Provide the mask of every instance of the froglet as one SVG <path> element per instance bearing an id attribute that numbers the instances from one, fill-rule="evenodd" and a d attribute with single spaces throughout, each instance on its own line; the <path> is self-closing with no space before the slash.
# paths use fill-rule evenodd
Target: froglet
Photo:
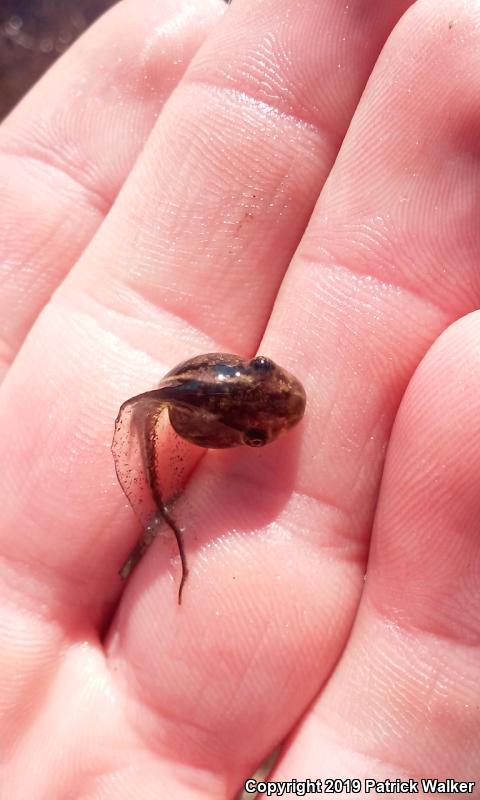
<path id="1" fill-rule="evenodd" d="M 187 441 L 205 448 L 219 449 L 245 445 L 252 447 L 261 447 L 271 442 L 298 423 L 303 416 L 306 402 L 305 390 L 297 379 L 264 355 L 245 360 L 233 354 L 212 353 L 188 359 L 167 373 L 156 389 L 144 392 L 125 401 L 120 408 L 115 424 L 112 451 L 119 483 L 144 526 L 142 537 L 121 569 L 119 575 L 126 578 L 154 538 L 159 521 L 163 519 L 170 527 L 175 535 L 181 560 L 182 572 L 178 593 L 180 603 L 187 570 L 182 534 L 161 495 L 155 454 L 157 443 L 157 425 L 160 415 L 167 409 L 170 423 L 176 433 Z M 135 496 L 141 480 L 132 466 L 130 455 L 133 442 L 138 452 L 145 485 L 156 507 L 156 512 L 147 520 L 142 518 Z"/>

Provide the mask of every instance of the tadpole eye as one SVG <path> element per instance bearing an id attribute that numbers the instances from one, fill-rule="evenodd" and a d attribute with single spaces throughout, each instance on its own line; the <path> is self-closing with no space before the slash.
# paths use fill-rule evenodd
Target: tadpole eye
<path id="1" fill-rule="evenodd" d="M 263 431 L 259 429 L 250 429 L 245 432 L 244 439 L 245 444 L 251 447 L 261 447 L 267 443 L 267 434 Z"/>
<path id="2" fill-rule="evenodd" d="M 269 359 L 263 356 L 259 356 L 251 360 L 250 365 L 256 372 L 263 373 L 268 373 L 272 371 L 273 367 L 273 362 Z"/>

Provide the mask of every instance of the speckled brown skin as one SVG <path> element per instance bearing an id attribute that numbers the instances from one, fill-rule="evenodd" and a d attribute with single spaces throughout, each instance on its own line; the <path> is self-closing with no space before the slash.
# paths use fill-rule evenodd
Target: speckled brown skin
<path id="1" fill-rule="evenodd" d="M 182 576 L 178 594 L 179 604 L 187 570 L 182 535 L 161 496 L 156 468 L 155 452 L 157 443 L 156 427 L 160 414 L 167 408 L 171 425 L 179 436 L 194 444 L 207 448 L 218 449 L 234 447 L 243 444 L 254 447 L 264 446 L 298 423 L 304 414 L 306 399 L 304 389 L 297 379 L 269 359 L 261 356 L 246 360 L 231 354 L 212 353 L 195 357 L 180 364 L 167 374 L 156 389 L 131 398 L 121 405 L 116 421 L 112 448 L 118 480 L 131 504 L 135 508 L 134 494 L 137 481 L 132 475 L 131 467 L 124 455 L 128 450 L 128 437 L 136 437 L 147 484 L 158 511 L 146 525 L 141 539 L 119 572 L 125 579 L 139 560 L 155 536 L 159 516 L 164 519 L 174 532 L 182 563 Z"/>

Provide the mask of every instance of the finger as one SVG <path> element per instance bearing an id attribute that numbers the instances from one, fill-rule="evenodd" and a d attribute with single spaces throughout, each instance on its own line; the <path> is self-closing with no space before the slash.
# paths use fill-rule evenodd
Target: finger
<path id="1" fill-rule="evenodd" d="M 357 30 L 358 19 L 345 17 L 336 4 L 319 6 L 312 0 L 308 8 L 284 2 L 292 23 L 287 37 L 277 3 L 263 4 L 261 13 L 251 15 L 252 3 L 246 0 L 229 10 L 201 58 L 205 69 L 202 87 L 198 73 L 172 95 L 140 160 L 99 233 L 35 327 L 0 395 L 2 448 L 13 453 L 3 490 L 9 499 L 1 511 L 2 549 L 7 559 L 21 558 L 56 577 L 50 581 L 39 580 L 59 613 L 71 607 L 64 593 L 96 620 L 109 616 L 112 600 L 120 591 L 117 571 L 138 534 L 135 521 L 124 505 L 114 475 L 110 447 L 114 419 L 121 401 L 157 383 L 162 371 L 157 362 L 167 358 L 170 366 L 195 351 L 224 350 L 248 351 L 261 335 L 268 304 L 318 191 L 318 181 L 333 157 L 332 143 L 326 151 L 318 142 L 329 104 L 321 104 L 318 90 L 319 42 L 310 31 L 321 33 L 324 20 L 350 34 L 357 45 L 349 51 L 366 79 L 364 47 Z M 280 43 L 273 51 L 272 86 L 291 86 L 287 107 L 280 90 L 274 98 L 279 110 L 266 103 L 264 77 L 256 73 L 246 93 L 209 89 L 208 70 L 220 59 L 240 87 L 242 74 L 248 74 L 269 28 Z M 254 216 L 243 233 L 230 235 L 230 206 L 240 214 L 245 191 L 258 190 L 264 212 Z M 374 45 L 369 45 L 371 62 L 392 13 L 369 16 Z M 300 99 L 304 111 L 309 102 L 317 115 L 315 127 L 296 120 Z M 352 106 L 362 88 L 356 77 L 354 91 L 347 76 L 343 99 Z M 286 232 L 280 235 L 268 233 L 273 215 L 280 214 Z M 232 51 L 232 40 L 245 25 L 248 33 Z M 23 530 L 21 543 L 13 532 L 12 521 Z M 336 141 L 346 122 L 343 112 L 338 122 Z M 210 147 L 212 136 L 227 145 Z M 287 195 L 277 189 L 282 174 Z M 48 476 L 34 464 L 49 464 Z M 303 64 L 299 74 L 291 64 Z M 295 58 L 285 57 L 284 45 Z M 251 247 L 255 260 L 245 255 Z M 39 533 L 48 527 L 49 537 Z"/>
<path id="2" fill-rule="evenodd" d="M 244 776 L 286 735 L 327 678 L 346 641 L 362 587 L 371 524 L 386 445 L 399 401 L 413 370 L 426 348 L 451 319 L 477 304 L 475 238 L 478 234 L 471 153 L 475 121 L 471 110 L 479 64 L 477 4 L 458 7 L 423 2 L 415 5 L 398 25 L 379 60 L 308 229 L 289 270 L 261 348 L 303 378 L 307 389 L 307 412 L 297 467 L 293 461 L 290 439 L 258 455 L 248 452 L 208 455 L 188 486 L 188 507 L 178 504 L 178 514 L 192 534 L 188 551 L 190 574 L 183 598 L 185 616 L 178 619 L 168 601 L 174 590 L 169 580 L 154 580 L 163 551 L 156 547 L 124 598 L 111 657 L 132 683 L 135 674 L 153 707 L 175 709 L 179 717 L 198 722 L 192 698 L 202 697 L 203 720 L 209 719 L 208 730 L 198 731 L 198 751 L 213 748 L 229 775 Z M 191 691 L 180 698 L 178 674 L 163 667 L 168 653 L 189 672 Z M 153 628 L 159 607 L 162 611 L 161 631 L 156 626 L 155 649 L 146 645 L 146 626 Z M 419 88 L 413 106 L 404 100 L 414 79 Z M 451 185 L 463 202 L 451 205 Z M 456 39 L 451 39 L 451 15 L 456 16 Z M 189 601 L 194 585 L 207 588 Z M 415 164 L 415 184 L 404 164 Z M 424 161 L 417 161 L 420 140 Z M 235 758 L 227 748 L 235 740 Z M 443 80 L 445 65 L 452 82 Z M 468 31 L 468 48 L 460 31 Z"/>
<path id="3" fill-rule="evenodd" d="M 465 781 L 478 779 L 479 746 L 475 735 L 480 721 L 478 704 L 480 617 L 478 582 L 480 543 L 478 535 L 480 458 L 476 444 L 480 433 L 480 315 L 476 312 L 455 323 L 439 338 L 414 375 L 396 420 L 388 454 L 369 561 L 366 588 L 351 640 L 338 668 L 314 710 L 301 727 L 279 770 L 278 777 L 289 775 L 388 778 L 455 777 Z"/>
<path id="4" fill-rule="evenodd" d="M 143 145 L 165 100 L 183 73 L 192 55 L 222 13 L 224 5 L 219 1 L 197 2 L 189 0 L 182 2 L 149 0 L 142 4 L 142 13 L 138 14 L 138 3 L 129 1 L 119 4 L 103 17 L 55 65 L 0 127 L 0 181 L 2 201 L 2 232 L 0 258 L 3 264 L 0 280 L 0 372 L 4 373 L 12 361 L 33 321 L 102 222 Z"/>
<path id="5" fill-rule="evenodd" d="M 476 307 L 480 296 L 476 254 L 479 235 L 476 216 L 476 185 L 472 151 L 480 119 L 472 107 L 480 65 L 476 36 L 478 5 L 467 2 L 460 14 L 447 2 L 438 16 L 438 7 L 429 0 L 421 0 L 404 16 L 384 49 L 333 170 L 287 276 L 269 328 L 274 336 L 286 328 L 310 332 L 304 354 L 323 380 L 317 420 L 322 436 L 319 470 L 305 477 L 304 489 L 315 494 L 321 481 L 323 495 L 355 516 L 357 530 L 368 531 L 390 428 L 404 389 L 414 369 L 431 342 L 452 321 Z M 340 475 L 329 467 L 339 449 L 349 454 L 342 462 Z M 453 72 L 447 86 L 439 79 L 440 65 Z M 459 43 L 460 32 L 473 37 L 468 46 Z M 415 96 L 409 90 L 414 77 L 421 89 Z M 311 328 L 322 347 L 318 354 Z M 425 34 L 414 39 L 421 25 Z M 364 480 L 357 480 L 361 468 Z"/>
<path id="6" fill-rule="evenodd" d="M 383 41 L 407 3 L 375 4 L 365 15 L 346 15 L 336 2 L 297 4 L 283 0 L 290 24 L 286 27 L 278 3 L 268 0 L 259 7 L 250 0 L 238 0 L 231 8 L 197 55 L 165 109 L 126 188 L 68 287 L 73 292 L 83 291 L 97 305 L 122 312 L 121 332 L 124 336 L 123 314 L 144 319 L 157 310 L 180 318 L 177 337 L 186 329 L 200 332 L 234 352 L 252 352 L 259 343 L 280 282 L 300 239 Z M 171 344 L 162 337 L 152 352 L 156 356 Z M 121 259 L 111 259 L 112 248 L 118 248 L 121 233 Z M 346 69 L 339 72 L 336 64 L 343 58 Z"/>

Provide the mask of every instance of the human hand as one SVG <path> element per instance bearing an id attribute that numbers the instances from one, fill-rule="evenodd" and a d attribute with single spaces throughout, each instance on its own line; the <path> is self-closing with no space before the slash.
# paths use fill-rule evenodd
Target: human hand
<path id="1" fill-rule="evenodd" d="M 478 765 L 478 564 L 476 446 L 480 333 L 476 312 L 450 327 L 427 354 L 407 391 L 391 438 L 378 506 L 379 485 L 394 418 L 411 375 L 431 343 L 455 320 L 478 305 L 476 192 L 477 90 L 480 27 L 478 5 L 432 2 L 352 3 L 236 0 L 219 22 L 223 6 L 202 3 L 144 3 L 122 2 L 72 49 L 0 128 L 4 276 L 0 296 L 6 377 L 0 393 L 1 483 L 0 537 L 1 565 L 0 698 L 5 797 L 229 798 L 273 748 L 290 734 L 273 779 L 453 776 L 473 780 Z M 179 569 L 173 542 L 156 541 L 125 587 L 116 573 L 140 531 L 115 479 L 110 444 L 117 407 L 129 396 L 154 386 L 167 369 L 190 355 L 214 350 L 253 354 L 257 349 L 293 371 L 306 386 L 308 405 L 303 425 L 262 451 L 209 452 L 197 467 L 175 511 L 185 530 L 190 577 L 179 609 L 176 598 Z M 205 35 L 209 35 L 176 89 L 186 64 Z"/>

